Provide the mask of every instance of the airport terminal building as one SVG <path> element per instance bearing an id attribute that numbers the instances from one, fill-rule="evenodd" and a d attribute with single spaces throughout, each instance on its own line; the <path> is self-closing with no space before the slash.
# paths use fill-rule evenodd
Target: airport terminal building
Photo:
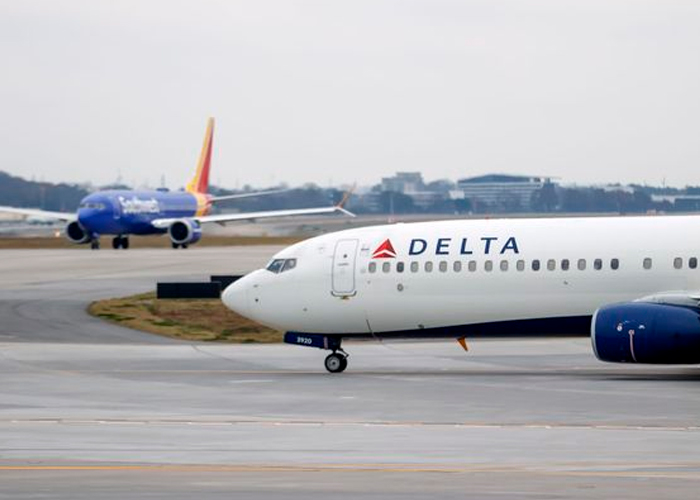
<path id="1" fill-rule="evenodd" d="M 541 177 L 491 174 L 487 175 L 460 179 L 457 184 L 457 188 L 452 196 L 469 200 L 474 211 L 492 210 L 496 209 L 514 212 L 530 210 L 532 204 L 533 196 L 547 184 L 551 183 L 551 178 Z"/>

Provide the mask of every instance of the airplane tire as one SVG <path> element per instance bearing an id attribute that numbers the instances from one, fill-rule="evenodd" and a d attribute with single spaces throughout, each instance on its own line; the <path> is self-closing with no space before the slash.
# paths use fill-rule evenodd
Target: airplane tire
<path id="1" fill-rule="evenodd" d="M 126 250 L 127 249 L 129 248 L 129 241 L 128 237 L 122 237 L 121 240 L 121 247 Z"/>
<path id="2" fill-rule="evenodd" d="M 347 358 L 341 354 L 337 353 L 332 353 L 326 357 L 324 364 L 326 369 L 331 373 L 340 373 L 344 371 L 347 367 Z"/>
<path id="3" fill-rule="evenodd" d="M 100 246 L 99 240 L 92 240 L 91 243 L 91 249 L 94 250 L 99 250 Z"/>
<path id="4" fill-rule="evenodd" d="M 177 243 L 172 242 L 174 243 L 172 243 L 172 247 L 173 249 L 177 249 L 181 246 Z"/>
<path id="5" fill-rule="evenodd" d="M 118 249 L 122 247 L 122 238 L 118 236 L 112 239 L 112 246 L 114 250 Z"/>
<path id="6" fill-rule="evenodd" d="M 186 249 L 188 248 L 188 245 L 186 244 L 181 244 L 181 248 Z"/>

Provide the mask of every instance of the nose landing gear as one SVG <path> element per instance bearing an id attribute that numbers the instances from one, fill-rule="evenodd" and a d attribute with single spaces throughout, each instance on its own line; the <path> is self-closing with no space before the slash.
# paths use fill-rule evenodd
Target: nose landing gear
<path id="1" fill-rule="evenodd" d="M 347 360 L 348 356 L 345 352 L 337 352 L 337 351 L 332 353 L 325 358 L 324 364 L 326 369 L 331 373 L 341 373 L 347 368 L 348 362 Z"/>
<path id="2" fill-rule="evenodd" d="M 295 332 L 287 332 L 284 337 L 284 342 L 289 344 L 322 349 L 333 351 L 325 359 L 324 364 L 325 368 L 331 373 L 341 373 L 347 368 L 348 364 L 347 358 L 350 356 L 341 348 L 342 338 L 338 336 L 315 334 L 307 334 Z"/>

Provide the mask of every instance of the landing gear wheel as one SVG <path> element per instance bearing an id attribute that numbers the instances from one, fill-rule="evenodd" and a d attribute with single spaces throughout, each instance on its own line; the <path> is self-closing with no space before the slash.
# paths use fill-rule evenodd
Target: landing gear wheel
<path id="1" fill-rule="evenodd" d="M 344 371 L 347 367 L 347 357 L 339 353 L 335 352 L 326 357 L 324 364 L 326 369 L 331 373 L 340 373 Z"/>
<path id="2" fill-rule="evenodd" d="M 187 249 L 188 248 L 188 244 L 181 244 L 181 248 L 183 249 Z"/>
<path id="3" fill-rule="evenodd" d="M 127 237 L 122 237 L 121 241 L 121 245 L 124 250 L 125 248 L 125 250 L 129 248 L 129 238 Z"/>
<path id="4" fill-rule="evenodd" d="M 174 243 L 172 243 L 172 247 L 173 249 L 177 249 L 181 246 L 177 243 L 172 242 Z"/>
<path id="5" fill-rule="evenodd" d="M 116 237 L 114 237 L 112 241 L 112 246 L 114 250 L 118 249 L 122 247 L 122 238 L 118 236 Z"/>
<path id="6" fill-rule="evenodd" d="M 94 250 L 99 250 L 100 246 L 100 244 L 99 240 L 96 239 L 91 241 L 91 249 Z"/>

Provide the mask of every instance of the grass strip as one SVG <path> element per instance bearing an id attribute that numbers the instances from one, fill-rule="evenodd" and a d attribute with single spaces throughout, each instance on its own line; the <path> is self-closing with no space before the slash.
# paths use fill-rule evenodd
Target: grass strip
<path id="1" fill-rule="evenodd" d="M 254 322 L 226 308 L 219 299 L 157 299 L 154 292 L 91 302 L 87 311 L 94 316 L 115 324 L 146 332 L 182 340 L 200 342 L 253 343 L 276 343 L 282 341 L 282 333 Z"/>

